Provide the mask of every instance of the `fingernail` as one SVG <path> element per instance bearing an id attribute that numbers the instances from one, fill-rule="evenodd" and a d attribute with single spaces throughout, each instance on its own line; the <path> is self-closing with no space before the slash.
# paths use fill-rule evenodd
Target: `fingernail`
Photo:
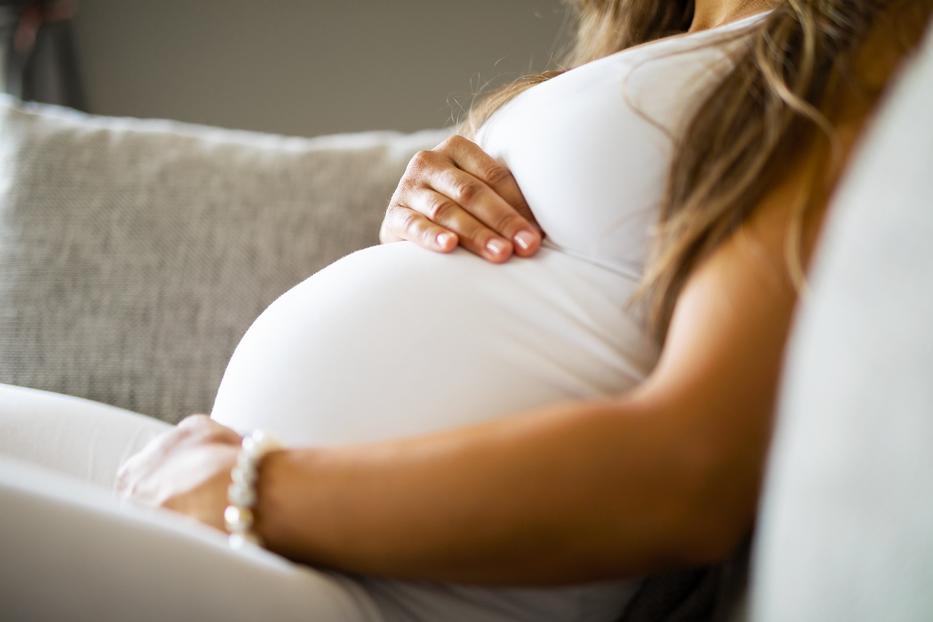
<path id="1" fill-rule="evenodd" d="M 489 241 L 486 245 L 486 249 L 490 252 L 497 255 L 503 253 L 507 250 L 507 245 L 503 241 L 494 238 Z"/>
<path id="2" fill-rule="evenodd" d="M 453 235 L 447 232 L 442 232 L 436 235 L 437 244 L 442 248 L 446 248 L 448 244 L 453 241 Z"/>
<path id="3" fill-rule="evenodd" d="M 535 238 L 534 234 L 526 230 L 522 230 L 515 235 L 515 241 L 518 246 L 524 250 L 529 250 L 531 246 L 534 242 Z"/>

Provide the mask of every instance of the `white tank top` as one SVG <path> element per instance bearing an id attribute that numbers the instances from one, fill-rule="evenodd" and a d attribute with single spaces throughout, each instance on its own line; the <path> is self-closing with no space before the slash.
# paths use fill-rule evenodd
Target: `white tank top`
<path id="1" fill-rule="evenodd" d="M 646 378 L 659 354 L 637 309 L 626 306 L 640 279 L 672 151 L 672 140 L 658 125 L 675 134 L 690 114 L 698 96 L 731 67 L 724 47 L 697 47 L 715 35 L 749 25 L 758 15 L 713 30 L 659 41 L 594 61 L 525 91 L 494 114 L 477 135 L 478 144 L 509 167 L 548 237 L 536 257 L 494 265 L 461 249 L 441 255 L 403 241 L 359 250 L 324 268 L 280 297 L 252 325 L 232 356 L 216 397 L 212 417 L 236 429 L 267 428 L 287 443 L 324 446 L 416 435 L 505 416 L 559 401 L 621 394 Z M 613 620 L 638 583 L 634 581 L 547 590 L 495 590 L 366 580 L 385 611 L 397 607 L 415 619 L 473 620 Z M 529 486 L 548 486 L 548 482 L 528 481 Z"/>

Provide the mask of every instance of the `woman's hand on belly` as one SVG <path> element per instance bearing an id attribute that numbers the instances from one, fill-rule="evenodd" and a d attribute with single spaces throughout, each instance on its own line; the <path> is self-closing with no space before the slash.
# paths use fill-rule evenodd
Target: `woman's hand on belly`
<path id="1" fill-rule="evenodd" d="M 153 440 L 136 454 L 127 459 L 118 469 L 116 488 L 121 497 L 152 507 L 160 507 L 184 514 L 214 528 L 224 531 L 223 513 L 227 503 L 227 489 L 230 484 L 230 472 L 235 463 L 242 439 L 235 431 L 212 420 L 205 415 L 193 415 L 183 420 L 174 428 Z"/>
<path id="2" fill-rule="evenodd" d="M 531 256 L 538 250 L 543 235 L 520 190 L 509 170 L 470 140 L 460 135 L 453 135 L 431 150 L 421 151 L 413 156 L 390 201 L 380 232 L 380 239 L 383 243 L 406 240 L 433 251 L 447 252 L 459 245 L 488 260 L 497 263 L 506 261 L 514 252 L 521 256 Z"/>

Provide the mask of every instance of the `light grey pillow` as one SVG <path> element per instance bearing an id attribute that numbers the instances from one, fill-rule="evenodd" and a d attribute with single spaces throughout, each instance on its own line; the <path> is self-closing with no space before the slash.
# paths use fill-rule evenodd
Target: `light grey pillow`
<path id="1" fill-rule="evenodd" d="M 766 488 L 753 569 L 752 614 L 756 622 L 933 621 L 933 106 L 933 32 L 926 46 L 896 89 L 846 177 L 832 209 L 807 297 L 794 332 Z"/>
<path id="2" fill-rule="evenodd" d="M 439 143 L 449 130 L 426 131 L 410 135 L 379 131 L 302 140 L 165 122 L 94 117 L 55 107 L 19 105 L 9 99 L 0 99 L 0 382 L 39 388 L 89 398 L 173 421 L 191 413 L 208 411 L 230 353 L 253 319 L 282 292 L 325 265 L 354 250 L 377 243 L 378 227 L 389 197 L 412 153 Z"/>

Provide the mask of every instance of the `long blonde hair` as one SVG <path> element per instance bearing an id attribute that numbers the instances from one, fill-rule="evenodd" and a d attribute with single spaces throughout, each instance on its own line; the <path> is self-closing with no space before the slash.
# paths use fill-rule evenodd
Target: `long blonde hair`
<path id="1" fill-rule="evenodd" d="M 755 26 L 729 74 L 713 88 L 677 141 L 650 261 L 643 278 L 642 291 L 649 301 L 650 318 L 657 337 L 663 341 L 679 293 L 693 269 L 736 231 L 748 219 L 763 196 L 781 179 L 782 163 L 816 140 L 833 141 L 831 94 L 836 91 L 855 92 L 852 63 L 878 21 L 909 7 L 914 24 L 928 21 L 933 0 L 782 0 L 774 2 L 774 10 Z M 585 63 L 654 39 L 687 31 L 693 18 L 695 0 L 568 0 L 576 11 L 576 41 L 557 69 L 523 77 L 491 94 L 471 108 L 459 131 L 471 136 L 493 112 L 523 90 Z M 799 240 L 806 205 L 802 206 L 788 239 Z M 793 276 L 803 279 L 799 252 L 788 267 Z"/>

